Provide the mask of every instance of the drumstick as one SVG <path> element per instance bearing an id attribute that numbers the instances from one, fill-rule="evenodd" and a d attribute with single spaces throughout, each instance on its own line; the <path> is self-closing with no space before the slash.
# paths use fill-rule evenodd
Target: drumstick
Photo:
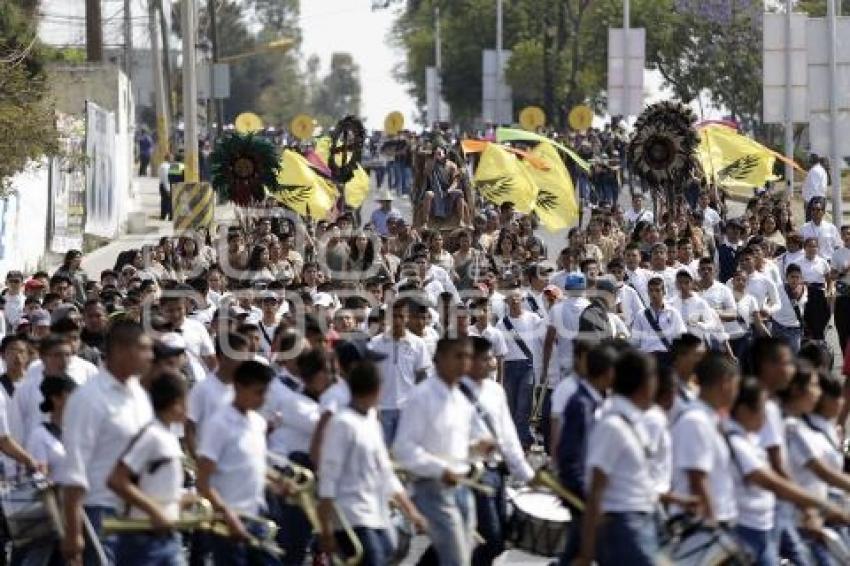
<path id="1" fill-rule="evenodd" d="M 81 513 L 83 526 L 85 534 L 89 540 L 96 555 L 99 563 L 102 566 L 109 566 L 109 563 L 98 536 L 86 513 L 83 510 Z"/>

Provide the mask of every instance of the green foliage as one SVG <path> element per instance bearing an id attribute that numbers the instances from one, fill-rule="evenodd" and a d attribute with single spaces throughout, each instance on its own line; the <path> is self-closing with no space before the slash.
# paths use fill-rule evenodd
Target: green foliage
<path id="1" fill-rule="evenodd" d="M 679 100 L 689 102 L 706 93 L 714 104 L 725 106 L 737 119 L 752 123 L 759 119 L 761 99 L 761 3 L 749 0 L 710 3 L 720 7 L 717 14 L 701 9 L 699 0 L 631 0 L 632 26 L 647 29 L 647 67 L 658 70 Z M 568 110 L 578 103 L 588 103 L 604 111 L 607 76 L 607 28 L 622 26 L 622 0 L 512 0 L 504 2 L 504 48 L 514 52 L 505 78 L 513 89 L 515 109 L 531 104 L 544 107 L 549 122 L 563 127 Z M 392 8 L 401 9 L 392 34 L 395 42 L 407 56 L 397 75 L 407 85 L 421 107 L 425 102 L 425 67 L 434 64 L 434 5 L 440 4 L 443 48 L 443 93 L 456 119 L 467 126 L 480 115 L 481 81 L 481 50 L 495 48 L 496 17 L 494 0 L 375 0 L 375 9 Z M 799 3 L 816 12 L 824 0 Z"/>
<path id="2" fill-rule="evenodd" d="M 311 105 L 313 117 L 324 127 L 331 127 L 342 117 L 350 115 L 359 116 L 361 103 L 361 87 L 359 73 L 359 67 L 349 53 L 333 53 L 331 58 L 330 69 L 326 77 L 314 85 L 311 91 Z"/>
<path id="3" fill-rule="evenodd" d="M 44 71 L 45 56 L 41 45 L 36 38 L 36 20 L 31 16 L 32 2 L 0 1 L 0 131 L 4 132 L 0 140 L 0 193 L 6 192 L 11 177 L 21 171 L 32 161 L 58 152 L 58 139 L 52 105 L 47 96 L 48 88 Z"/>

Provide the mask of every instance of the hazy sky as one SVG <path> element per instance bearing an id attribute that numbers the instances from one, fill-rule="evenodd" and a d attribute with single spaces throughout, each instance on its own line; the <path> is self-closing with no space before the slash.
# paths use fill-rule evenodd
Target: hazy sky
<path id="1" fill-rule="evenodd" d="M 392 69 L 403 60 L 403 54 L 388 46 L 388 36 L 394 17 L 394 10 L 371 11 L 371 0 L 301 0 L 302 53 L 305 58 L 314 53 L 320 56 L 323 64 L 322 73 L 327 71 L 333 51 L 349 51 L 360 66 L 362 90 L 362 112 L 367 120 L 367 127 L 382 129 L 384 117 L 391 111 L 400 110 L 405 116 L 406 123 L 411 124 L 415 107 L 412 99 L 407 95 L 405 87 L 393 78 Z"/>

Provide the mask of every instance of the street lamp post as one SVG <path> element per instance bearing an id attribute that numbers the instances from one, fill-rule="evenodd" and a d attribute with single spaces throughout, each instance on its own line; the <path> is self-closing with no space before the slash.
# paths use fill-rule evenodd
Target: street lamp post
<path id="1" fill-rule="evenodd" d="M 503 12 L 502 8 L 503 0 L 496 0 L 497 27 L 496 32 L 496 69 L 495 92 L 494 115 L 494 124 L 499 127 L 501 120 L 501 104 L 502 60 L 503 38 Z"/>
<path id="2" fill-rule="evenodd" d="M 198 147 L 197 118 L 197 85 L 195 53 L 196 34 L 194 0 L 182 0 L 183 51 L 183 115 L 184 121 L 184 181 L 188 183 L 199 181 Z"/>

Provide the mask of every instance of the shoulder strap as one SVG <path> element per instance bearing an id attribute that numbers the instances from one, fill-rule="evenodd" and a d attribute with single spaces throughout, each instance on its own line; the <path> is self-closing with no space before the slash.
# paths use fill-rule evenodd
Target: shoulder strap
<path id="1" fill-rule="evenodd" d="M 642 449 L 645 459 L 649 459 L 651 455 L 649 447 L 643 443 L 637 431 L 633 422 L 627 417 L 623 414 L 619 412 L 614 413 L 625 423 L 632 434 L 634 438 L 638 444 Z"/>
<path id="2" fill-rule="evenodd" d="M 801 330 L 805 330 L 805 323 L 800 309 L 798 300 L 793 299 L 790 292 L 790 286 L 786 283 L 784 286 L 784 291 L 790 303 L 800 326 Z"/>
<path id="3" fill-rule="evenodd" d="M 511 322 L 509 316 L 505 315 L 502 320 L 504 327 L 510 332 L 512 337 L 516 344 L 529 361 L 533 361 L 533 355 L 530 349 Z"/>
<path id="4" fill-rule="evenodd" d="M 835 450 L 840 451 L 833 438 L 829 435 L 827 431 L 819 427 L 814 423 L 809 415 L 803 415 L 802 419 L 810 429 L 822 435 L 829 443 L 831 447 Z"/>
<path id="5" fill-rule="evenodd" d="M 644 315 L 651 327 L 656 333 L 658 337 L 666 349 L 670 352 L 672 345 L 668 339 L 663 333 L 658 319 L 654 315 L 648 306 L 644 311 Z"/>
<path id="6" fill-rule="evenodd" d="M 496 429 L 492 416 L 481 404 L 478 398 L 469 386 L 465 383 L 461 381 L 458 385 L 459 389 L 474 407 L 476 412 L 479 417 L 483 421 L 489 432 L 493 437 L 494 441 L 498 442 L 499 438 Z"/>
<path id="7" fill-rule="evenodd" d="M 271 346 L 272 342 L 272 337 L 270 337 L 265 328 L 264 322 L 260 321 L 258 325 L 259 328 L 261 332 L 267 343 Z"/>
<path id="8" fill-rule="evenodd" d="M 745 482 L 747 481 L 744 473 L 743 468 L 737 456 L 733 446 L 730 439 L 731 436 L 739 433 L 731 431 L 727 432 L 720 430 L 720 432 L 726 444 L 730 454 L 730 458 L 732 459 L 734 465 L 742 480 Z"/>

